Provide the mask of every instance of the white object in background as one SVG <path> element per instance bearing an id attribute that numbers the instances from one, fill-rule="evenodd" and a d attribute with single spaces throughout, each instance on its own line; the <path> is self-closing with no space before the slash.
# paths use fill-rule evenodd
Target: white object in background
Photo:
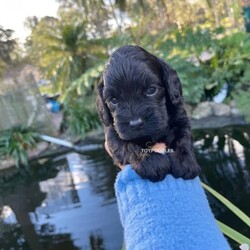
<path id="1" fill-rule="evenodd" d="M 228 84 L 226 83 L 224 83 L 219 93 L 213 97 L 213 101 L 216 103 L 222 103 L 225 99 L 227 95 L 228 91 Z"/>
<path id="2" fill-rule="evenodd" d="M 241 247 L 238 247 L 242 250 L 249 250 L 249 245 L 245 243 L 239 246 Z"/>

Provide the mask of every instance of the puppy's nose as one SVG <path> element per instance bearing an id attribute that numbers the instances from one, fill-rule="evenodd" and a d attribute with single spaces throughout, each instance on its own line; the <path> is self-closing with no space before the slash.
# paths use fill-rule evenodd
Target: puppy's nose
<path id="1" fill-rule="evenodd" d="M 141 118 L 139 118 L 137 119 L 131 120 L 130 123 L 129 122 L 131 128 L 134 129 L 142 128 L 144 124 Z"/>

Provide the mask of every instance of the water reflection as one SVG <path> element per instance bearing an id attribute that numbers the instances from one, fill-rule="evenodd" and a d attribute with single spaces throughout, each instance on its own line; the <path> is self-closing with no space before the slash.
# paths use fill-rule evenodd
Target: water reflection
<path id="1" fill-rule="evenodd" d="M 75 153 L 67 154 L 64 159 L 59 160 L 55 159 L 45 166 L 32 166 L 33 172 L 30 174 L 26 173 L 21 176 L 15 178 L 16 180 L 23 179 L 23 185 L 17 185 L 13 178 L 1 185 L 1 222 L 0 249 L 34 249 L 38 250 L 43 249 L 120 249 L 122 242 L 122 232 L 119 220 L 117 208 L 114 197 L 113 185 L 116 174 L 115 168 L 108 162 L 103 162 L 103 156 L 95 159 L 95 163 L 91 158 L 93 154 L 106 155 L 102 149 L 101 152 L 91 153 L 83 156 Z M 4 185 L 10 185 L 12 188 L 8 193 L 4 192 Z M 44 171 L 39 175 L 36 171 L 41 168 L 44 170 L 47 168 L 46 176 L 44 176 Z M 14 232 L 17 237 L 14 244 L 12 234 Z M 54 169 L 53 174 L 49 175 L 50 169 Z"/>
<path id="2" fill-rule="evenodd" d="M 235 127 L 220 129 L 194 131 L 194 137 L 196 154 L 198 161 L 202 167 L 201 179 L 210 186 L 218 191 L 246 213 L 246 214 L 250 214 L 250 142 L 249 138 L 250 134 L 250 126 L 244 126 L 242 127 Z M 233 228 L 241 232 L 246 235 L 250 236 L 249 228 L 235 216 L 223 205 L 210 195 L 208 193 L 210 203 L 217 218 Z"/>
<path id="3" fill-rule="evenodd" d="M 79 249 L 86 250 L 90 249 L 97 250 L 113 250 L 121 249 L 122 241 L 122 230 L 119 219 L 113 186 L 117 172 L 110 159 L 102 148 L 86 152 L 82 155 L 73 152 L 60 156 L 52 158 L 43 164 L 38 161 L 31 166 L 30 172 L 11 170 L 15 173 L 5 172 L 0 172 L 0 249 L 29 249 L 38 250 L 42 249 L 71 250 Z M 194 131 L 194 140 L 197 159 L 202 167 L 201 179 L 233 202 L 249 215 L 250 209 L 250 126 L 246 127 L 234 127 L 222 129 Z M 224 206 L 211 196 L 209 196 L 210 203 L 217 218 L 249 237 L 249 229 L 240 221 Z"/>
<path id="4" fill-rule="evenodd" d="M 101 236 L 92 234 L 90 236 L 90 245 L 92 250 L 104 250 L 103 240 Z"/>

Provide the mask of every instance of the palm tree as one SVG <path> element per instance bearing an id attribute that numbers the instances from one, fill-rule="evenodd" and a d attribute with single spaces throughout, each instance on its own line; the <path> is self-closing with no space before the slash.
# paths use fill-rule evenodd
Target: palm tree
<path id="1" fill-rule="evenodd" d="M 50 17 L 43 17 L 33 31 L 31 36 L 32 46 L 32 56 L 42 70 L 45 78 L 52 81 L 57 90 L 62 91 L 66 90 L 70 85 L 74 81 L 82 75 L 91 62 L 90 58 L 98 56 L 103 53 L 103 49 L 89 40 L 86 33 L 86 25 L 84 21 L 70 20 L 66 16 L 62 20 Z"/>

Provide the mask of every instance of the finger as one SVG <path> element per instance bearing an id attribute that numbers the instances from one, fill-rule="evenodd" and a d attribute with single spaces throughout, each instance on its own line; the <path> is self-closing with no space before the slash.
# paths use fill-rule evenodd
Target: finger
<path id="1" fill-rule="evenodd" d="M 105 141 L 104 145 L 105 149 L 110 156 L 112 157 L 112 155 L 109 149 L 107 141 L 105 139 Z"/>
<path id="2" fill-rule="evenodd" d="M 154 144 L 151 148 L 151 150 L 157 153 L 165 153 L 166 149 L 166 144 L 164 143 L 158 143 Z"/>

